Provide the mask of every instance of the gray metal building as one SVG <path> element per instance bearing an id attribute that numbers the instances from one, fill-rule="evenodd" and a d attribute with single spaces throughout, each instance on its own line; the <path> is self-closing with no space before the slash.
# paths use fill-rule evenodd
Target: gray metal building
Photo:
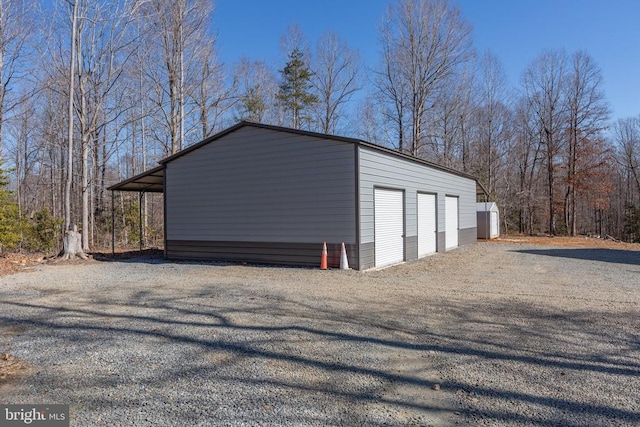
<path id="1" fill-rule="evenodd" d="M 329 266 L 339 266 L 339 245 L 345 242 L 350 266 L 361 270 L 389 265 L 476 242 L 476 195 L 484 190 L 472 176 L 359 140 L 248 122 L 243 122 L 161 161 L 160 166 L 110 187 L 111 191 L 155 191 L 164 193 L 165 235 L 165 256 L 170 259 L 200 259 L 315 266 L 319 264 L 322 242 L 326 241 L 329 249 Z"/>

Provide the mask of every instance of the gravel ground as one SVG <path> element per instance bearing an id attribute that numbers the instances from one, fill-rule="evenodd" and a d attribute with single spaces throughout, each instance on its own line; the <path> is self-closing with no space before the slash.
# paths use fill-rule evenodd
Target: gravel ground
<path id="1" fill-rule="evenodd" d="M 151 258 L 66 265 L 41 265 L 19 274 L 0 277 L 0 350 L 29 367 L 0 381 L 1 403 L 70 403 L 72 426 L 319 425 L 368 425 L 630 426 L 640 424 L 640 252 L 595 248 L 565 248 L 494 243 L 482 243 L 380 271 L 364 272 L 167 262 Z"/>

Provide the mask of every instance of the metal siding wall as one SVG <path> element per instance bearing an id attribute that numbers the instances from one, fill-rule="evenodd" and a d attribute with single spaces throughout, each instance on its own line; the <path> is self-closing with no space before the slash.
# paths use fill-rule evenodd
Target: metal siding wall
<path id="1" fill-rule="evenodd" d="M 360 146 L 360 205 L 361 213 L 360 232 L 361 268 L 367 268 L 373 265 L 373 260 L 370 256 L 371 251 L 365 251 L 374 241 L 374 209 L 373 190 L 374 186 L 384 186 L 405 190 L 405 230 L 407 240 L 417 241 L 417 192 L 437 193 L 437 202 L 438 250 L 444 250 L 445 204 L 445 194 L 459 196 L 459 226 L 461 234 L 465 229 L 472 229 L 476 234 L 476 184 L 474 180 L 445 172 L 414 162 L 387 154 L 368 147 Z M 411 253 L 417 254 L 417 247 L 411 252 L 407 250 L 406 257 L 407 261 Z M 464 240 L 460 238 L 461 245 Z"/>
<path id="2" fill-rule="evenodd" d="M 195 241 L 169 240 L 166 247 L 168 259 L 176 259 L 243 262 L 318 267 L 320 263 L 321 248 L 323 244 L 315 243 L 298 243 L 250 242 L 235 242 Z M 341 244 L 327 244 L 328 254 L 328 266 L 334 268 L 339 268 L 340 264 Z M 356 244 L 345 244 L 350 268 L 359 269 Z"/>
<path id="3" fill-rule="evenodd" d="M 405 236 L 405 259 L 409 260 L 418 259 L 418 236 Z"/>
<path id="4" fill-rule="evenodd" d="M 167 164 L 166 174 L 167 240 L 196 241 L 267 242 L 299 243 L 326 242 L 356 244 L 355 205 L 355 162 L 353 144 L 264 129 L 244 127 Z"/>
<path id="5" fill-rule="evenodd" d="M 466 229 L 460 230 L 459 235 L 459 242 L 460 246 L 463 246 L 469 244 L 473 244 L 477 242 L 477 229 L 475 228 L 468 228 Z"/>
<path id="6" fill-rule="evenodd" d="M 360 269 L 364 270 L 369 269 L 374 267 L 375 251 L 374 243 L 370 242 L 359 245 L 360 265 Z"/>
<path id="7" fill-rule="evenodd" d="M 486 211 L 477 211 L 477 238 L 482 239 L 486 239 L 490 238 L 488 231 L 490 227 L 489 223 L 489 218 Z"/>

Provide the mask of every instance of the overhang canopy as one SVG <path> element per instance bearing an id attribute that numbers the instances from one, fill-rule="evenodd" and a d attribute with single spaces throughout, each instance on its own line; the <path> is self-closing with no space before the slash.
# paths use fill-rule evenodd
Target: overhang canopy
<path id="1" fill-rule="evenodd" d="M 162 193 L 164 190 L 164 166 L 161 165 L 114 185 L 109 187 L 108 190 L 113 191 L 151 192 Z"/>
<path id="2" fill-rule="evenodd" d="M 486 189 L 480 182 L 478 179 L 475 179 L 476 183 L 476 197 L 479 198 L 484 197 L 485 201 L 489 199 L 489 193 Z"/>

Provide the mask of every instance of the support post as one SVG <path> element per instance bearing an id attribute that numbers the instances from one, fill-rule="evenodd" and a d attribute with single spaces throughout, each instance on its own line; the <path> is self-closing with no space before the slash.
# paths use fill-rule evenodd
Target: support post
<path id="1" fill-rule="evenodd" d="M 488 196 L 489 195 L 485 194 L 485 213 L 484 211 L 485 219 L 485 241 L 489 241 L 491 234 L 491 229 L 490 212 L 488 212 Z"/>
<path id="2" fill-rule="evenodd" d="M 115 193 L 112 189 L 111 194 L 111 213 L 112 239 L 112 257 L 116 258 L 115 257 L 115 212 L 114 208 L 115 204 Z"/>
<path id="3" fill-rule="evenodd" d="M 143 192 L 139 192 L 139 225 L 140 247 L 140 252 L 142 255 L 144 245 L 143 234 L 143 223 L 142 210 Z"/>

